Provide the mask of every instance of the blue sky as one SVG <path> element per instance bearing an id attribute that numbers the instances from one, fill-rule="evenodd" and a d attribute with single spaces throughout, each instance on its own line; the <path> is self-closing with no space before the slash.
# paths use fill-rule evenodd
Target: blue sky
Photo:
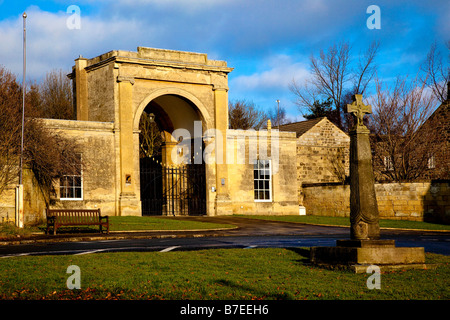
<path id="1" fill-rule="evenodd" d="M 352 46 L 352 52 L 356 55 L 374 40 L 380 40 L 380 50 L 377 60 L 379 77 L 388 80 L 400 75 L 415 76 L 431 45 L 435 40 L 446 58 L 448 52 L 443 44 L 450 39 L 450 0 L 383 1 L 379 0 L 208 0 L 90 0 L 70 1 L 56 0 L 46 1 L 0 0 L 0 63 L 21 77 L 22 63 L 22 12 L 27 11 L 27 78 L 38 81 L 51 69 L 70 71 L 76 57 L 80 55 L 91 58 L 108 51 L 117 49 L 135 51 L 138 46 L 142 46 L 207 53 L 210 59 L 226 60 L 229 66 L 235 68 L 229 76 L 229 100 L 242 99 L 252 101 L 263 109 L 275 108 L 277 98 L 293 120 L 303 120 L 294 102 L 295 96 L 288 90 L 289 83 L 295 78 L 299 83 L 309 76 L 309 56 L 340 41 L 349 41 Z M 366 12 L 368 5 L 378 5 L 381 11 L 381 29 L 369 30 L 365 24 L 370 15 Z M 68 29 L 66 23 L 70 15 L 66 10 L 71 4 L 80 7 L 81 29 Z"/>

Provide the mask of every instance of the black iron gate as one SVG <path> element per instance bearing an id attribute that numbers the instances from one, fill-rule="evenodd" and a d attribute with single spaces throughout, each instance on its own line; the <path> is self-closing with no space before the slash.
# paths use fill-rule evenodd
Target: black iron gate
<path id="1" fill-rule="evenodd" d="M 149 158 L 142 158 L 140 161 L 140 179 L 141 191 L 142 215 L 206 215 L 206 189 L 205 168 L 205 164 L 191 164 L 178 167 L 165 167 Z"/>

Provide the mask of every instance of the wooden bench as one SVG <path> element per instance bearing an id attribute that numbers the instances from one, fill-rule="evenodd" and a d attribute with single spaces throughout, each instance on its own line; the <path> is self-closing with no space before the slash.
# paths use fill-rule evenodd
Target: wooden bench
<path id="1" fill-rule="evenodd" d="M 100 209 L 46 209 L 47 223 L 47 228 L 46 233 L 48 234 L 51 226 L 53 229 L 53 235 L 55 235 L 58 228 L 62 226 L 83 226 L 98 225 L 100 229 L 100 233 L 102 233 L 102 228 L 106 226 L 106 232 L 109 233 L 109 221 L 108 216 L 101 216 Z"/>

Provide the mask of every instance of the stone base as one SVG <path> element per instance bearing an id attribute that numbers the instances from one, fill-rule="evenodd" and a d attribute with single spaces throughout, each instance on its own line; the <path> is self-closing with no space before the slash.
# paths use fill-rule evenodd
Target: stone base
<path id="1" fill-rule="evenodd" d="M 316 265 L 334 269 L 348 269 L 357 273 L 366 272 L 368 265 L 378 265 L 382 271 L 417 268 L 422 269 L 426 269 L 425 260 L 425 252 L 423 247 L 395 247 L 395 240 L 338 240 L 336 247 L 311 247 L 311 262 Z"/>

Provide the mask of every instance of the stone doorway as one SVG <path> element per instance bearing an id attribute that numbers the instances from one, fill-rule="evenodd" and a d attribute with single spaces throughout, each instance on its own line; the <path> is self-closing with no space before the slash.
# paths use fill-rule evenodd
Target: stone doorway
<path id="1" fill-rule="evenodd" d="M 194 105 L 186 99 L 175 95 L 164 95 L 151 101 L 144 110 L 141 116 L 139 127 L 140 194 L 142 215 L 203 215 L 207 214 L 206 201 L 206 178 L 204 161 L 198 161 L 198 157 L 202 157 L 203 144 L 202 137 L 194 129 L 194 122 L 201 126 L 200 116 Z"/>

